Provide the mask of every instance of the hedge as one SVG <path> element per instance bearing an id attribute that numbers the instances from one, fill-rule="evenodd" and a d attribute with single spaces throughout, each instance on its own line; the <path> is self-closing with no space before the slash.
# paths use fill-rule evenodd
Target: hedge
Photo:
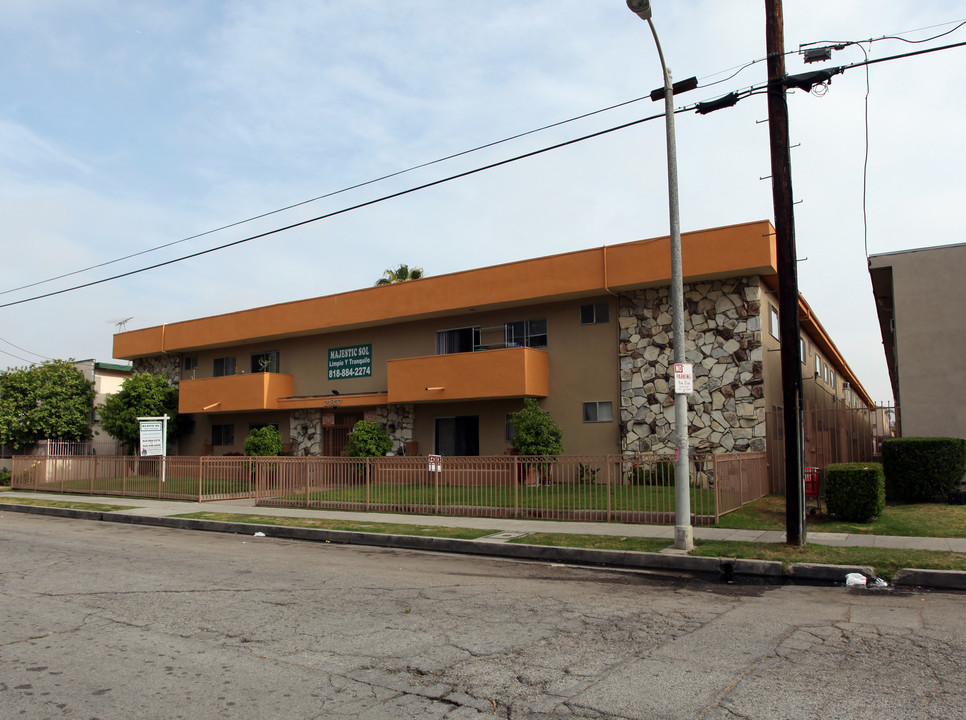
<path id="1" fill-rule="evenodd" d="M 882 465 L 878 463 L 842 463 L 825 466 L 825 500 L 829 515 L 841 521 L 866 523 L 879 516 L 885 508 L 886 491 L 884 474 Z"/>
<path id="2" fill-rule="evenodd" d="M 966 439 L 954 438 L 890 438 L 883 441 L 883 465 L 885 476 L 887 497 L 890 501 L 929 502 L 945 501 L 950 493 L 959 489 L 966 470 Z"/>

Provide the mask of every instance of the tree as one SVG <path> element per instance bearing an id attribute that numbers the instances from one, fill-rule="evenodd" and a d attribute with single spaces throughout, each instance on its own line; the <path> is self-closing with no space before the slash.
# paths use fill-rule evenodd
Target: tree
<path id="1" fill-rule="evenodd" d="M 170 418 L 167 424 L 169 438 L 176 437 L 180 433 L 178 418 L 178 390 L 170 385 L 166 376 L 147 373 L 137 373 L 125 379 L 117 393 L 108 396 L 104 404 L 98 407 L 101 424 L 109 435 L 125 444 L 130 454 L 138 447 L 140 430 L 137 417 L 158 417 L 167 414 Z"/>
<path id="2" fill-rule="evenodd" d="M 384 271 L 383 277 L 376 281 L 375 286 L 386 285 L 418 279 L 423 277 L 424 273 L 423 269 L 418 267 L 410 267 L 405 264 L 400 264 L 395 270 L 390 268 Z"/>
<path id="3" fill-rule="evenodd" d="M 543 456 L 558 455 L 563 452 L 562 437 L 562 430 L 549 413 L 541 408 L 533 398 L 525 398 L 523 409 L 511 415 L 510 422 L 515 434 L 510 444 L 519 456 Z"/>
<path id="4" fill-rule="evenodd" d="M 30 446 L 41 440 L 81 441 L 91 437 L 91 421 L 95 394 L 92 383 L 68 360 L 51 360 L 32 367 L 11 369 L 0 373 L 0 441 L 17 449 Z"/>
<path id="5" fill-rule="evenodd" d="M 345 450 L 347 455 L 351 457 L 378 457 L 385 456 L 392 448 L 392 442 L 387 430 L 381 425 L 377 423 L 370 423 L 360 420 L 354 426 L 349 436 Z"/>
<path id="6" fill-rule="evenodd" d="M 246 456 L 279 456 L 285 451 L 279 430 L 273 424 L 251 429 L 245 440 L 244 447 Z"/>

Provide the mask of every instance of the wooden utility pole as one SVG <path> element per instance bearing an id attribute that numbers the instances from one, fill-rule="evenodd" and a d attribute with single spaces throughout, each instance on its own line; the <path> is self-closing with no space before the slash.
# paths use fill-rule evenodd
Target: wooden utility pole
<path id="1" fill-rule="evenodd" d="M 774 214 L 775 218 L 779 292 L 779 311 L 783 399 L 786 517 L 786 538 L 789 545 L 802 546 L 805 542 L 803 436 L 802 431 L 802 371 L 800 345 L 799 300 L 787 106 L 784 81 L 785 74 L 782 0 L 765 0 L 766 14 L 766 37 L 768 80 L 768 105 Z"/>

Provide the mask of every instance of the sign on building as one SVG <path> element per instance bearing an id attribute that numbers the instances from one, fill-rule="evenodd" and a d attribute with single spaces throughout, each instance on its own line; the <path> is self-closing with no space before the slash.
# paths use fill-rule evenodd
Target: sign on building
<path id="1" fill-rule="evenodd" d="M 330 348 L 328 352 L 328 380 L 363 377 L 368 377 L 372 375 L 372 344 L 364 344 L 334 348 Z"/>

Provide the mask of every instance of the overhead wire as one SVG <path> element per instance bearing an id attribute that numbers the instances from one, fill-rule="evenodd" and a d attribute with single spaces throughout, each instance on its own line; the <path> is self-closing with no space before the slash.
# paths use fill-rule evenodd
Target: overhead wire
<path id="1" fill-rule="evenodd" d="M 664 118 L 666 113 L 663 112 L 606 129 L 472 169 L 333 211 L 311 218 L 233 241 L 217 246 L 169 260 L 97 280 L 27 298 L 0 304 L 0 308 L 10 307 L 97 285 L 149 271 L 246 243 L 387 201 L 522 160 L 654 120 Z M 676 113 L 688 111 L 691 107 L 675 110 Z"/>
<path id="2" fill-rule="evenodd" d="M 249 242 L 403 196 L 538 155 L 663 117 L 665 113 L 660 113 L 482 166 L 304 220 L 176 258 L 93 281 L 23 299 L 0 304 L 1 309 L 109 282 L 163 267 Z M 649 95 L 536 129 L 419 165 L 302 202 L 248 219 L 227 225 L 222 230 L 303 205 L 414 170 L 441 162 L 553 127 L 642 100 Z M 964 46 L 963 42 L 851 64 L 834 68 L 838 72 L 886 61 L 899 59 Z M 216 232 L 216 229 L 89 268 L 100 267 Z M 740 92 L 740 99 L 767 92 L 767 84 L 750 87 Z M 3 294 L 45 283 L 59 278 L 54 278 L 0 293 Z M 695 110 L 700 102 L 673 111 L 679 113 Z M 753 61 L 739 68 L 738 72 L 758 62 Z M 87 270 L 80 270 L 60 276 L 67 277 Z"/>
<path id="3" fill-rule="evenodd" d="M 0 291 L 0 295 L 4 295 L 69 277 L 154 252 L 245 224 L 387 180 L 408 173 L 506 143 L 518 139 L 626 106 L 647 99 L 648 95 L 625 101 L 526 131 L 426 162 L 421 163 L 314 197 L 209 230 L 110 260 L 42 280 Z"/>
<path id="4" fill-rule="evenodd" d="M 0 291 L 0 296 L 60 280 L 131 259 L 243 225 L 252 222 L 387 180 L 398 176 L 464 156 L 551 129 L 630 105 L 647 99 L 650 95 L 624 101 L 512 135 L 439 158 L 421 163 L 371 179 L 285 206 L 163 244 L 48 278 Z M 698 88 L 709 87 L 725 82 L 733 78 L 745 69 L 765 60 L 760 58 L 741 65 L 729 76 L 717 81 L 698 86 Z M 713 77 L 736 68 L 730 68 L 704 77 Z M 786 55 L 794 54 L 794 51 L 787 51 Z"/>

